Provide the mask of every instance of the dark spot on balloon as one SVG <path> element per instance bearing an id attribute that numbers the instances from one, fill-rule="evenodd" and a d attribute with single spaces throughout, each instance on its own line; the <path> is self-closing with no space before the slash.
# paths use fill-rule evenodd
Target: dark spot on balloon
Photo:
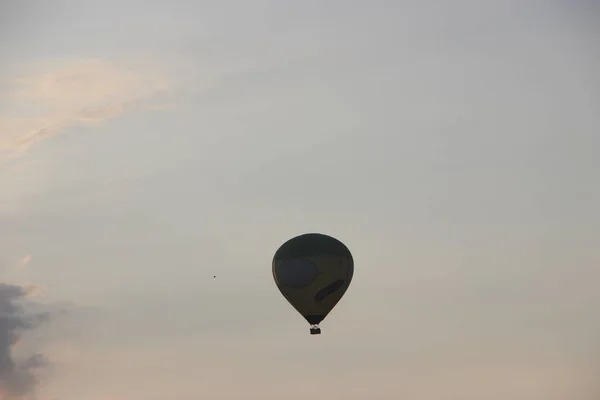
<path id="1" fill-rule="evenodd" d="M 319 302 L 326 298 L 326 297 L 330 295 L 341 288 L 344 284 L 344 280 L 338 280 L 322 289 L 318 292 L 317 293 L 314 298 L 316 302 Z"/>

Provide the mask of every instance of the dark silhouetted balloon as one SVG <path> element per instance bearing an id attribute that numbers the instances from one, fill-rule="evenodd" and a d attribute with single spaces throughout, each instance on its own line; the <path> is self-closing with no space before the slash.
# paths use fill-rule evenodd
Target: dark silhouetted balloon
<path id="1" fill-rule="evenodd" d="M 354 267 L 353 258 L 348 248 L 340 241 L 327 235 L 315 233 L 308 233 L 293 238 L 284 243 L 275 253 L 272 263 L 272 269 L 275 282 L 280 291 L 288 301 L 311 325 L 310 334 L 321 334 L 319 325 L 331 311 L 345 293 L 353 277 Z"/>

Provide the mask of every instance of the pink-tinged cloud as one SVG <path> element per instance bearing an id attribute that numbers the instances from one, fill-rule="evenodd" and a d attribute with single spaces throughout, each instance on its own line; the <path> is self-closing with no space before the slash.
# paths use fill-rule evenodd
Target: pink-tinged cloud
<path id="1" fill-rule="evenodd" d="M 31 261 L 32 259 L 32 255 L 28 254 L 24 256 L 17 262 L 17 266 L 20 268 L 27 266 Z"/>
<path id="2" fill-rule="evenodd" d="M 152 110 L 164 108 L 165 104 L 160 103 L 161 96 L 169 92 L 171 84 L 160 72 L 153 72 L 148 63 L 138 67 L 102 60 L 77 60 L 56 64 L 50 64 L 34 67 L 37 71 L 25 76 L 12 79 L 5 86 L 9 88 L 1 97 L 8 106 L 0 110 L 0 155 L 18 155 L 40 141 L 61 133 L 74 126 L 92 126 L 137 110 Z"/>

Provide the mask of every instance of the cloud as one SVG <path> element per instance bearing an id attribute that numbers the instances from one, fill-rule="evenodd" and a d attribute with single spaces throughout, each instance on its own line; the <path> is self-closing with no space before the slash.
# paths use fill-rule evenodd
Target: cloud
<path id="1" fill-rule="evenodd" d="M 51 63 L 35 66 L 32 73 L 11 79 L 4 86 L 8 87 L 0 101 L 6 105 L 0 112 L 0 155 L 18 156 L 38 142 L 64 132 L 69 128 L 79 126 L 92 126 L 137 110 L 153 110 L 165 108 L 165 104 L 154 102 L 170 91 L 170 83 L 160 72 L 152 70 L 147 64 L 139 66 L 96 59 L 89 60 L 77 60 L 60 63 Z"/>
<path id="2" fill-rule="evenodd" d="M 28 313 L 20 302 L 32 290 L 27 287 L 0 283 L 0 400 L 12 400 L 25 399 L 33 393 L 37 383 L 36 370 L 47 365 L 48 361 L 43 355 L 38 353 L 18 359 L 13 354 L 14 346 L 18 343 L 23 333 L 36 328 L 41 323 L 48 319 L 49 314 L 45 312 Z"/>
<path id="3" fill-rule="evenodd" d="M 17 267 L 21 268 L 26 266 L 30 263 L 32 259 L 32 255 L 28 254 L 24 256 L 17 262 Z"/>

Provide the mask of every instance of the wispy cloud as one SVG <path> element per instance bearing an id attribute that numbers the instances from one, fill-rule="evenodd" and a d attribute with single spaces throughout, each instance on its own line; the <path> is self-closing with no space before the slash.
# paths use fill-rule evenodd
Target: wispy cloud
<path id="1" fill-rule="evenodd" d="M 30 263 L 32 259 L 32 255 L 28 254 L 18 260 L 17 265 L 17 267 L 22 268 L 26 266 Z"/>
<path id="2" fill-rule="evenodd" d="M 0 155 L 18 155 L 40 141 L 64 132 L 70 127 L 95 125 L 136 110 L 164 108 L 165 104 L 155 102 L 170 90 L 170 84 L 166 77 L 145 65 L 144 68 L 121 63 L 93 59 L 91 60 L 79 60 L 36 66 L 31 74 L 11 79 L 4 86 L 8 88 L 3 92 L 1 100 L 6 106 L 0 110 Z"/>

